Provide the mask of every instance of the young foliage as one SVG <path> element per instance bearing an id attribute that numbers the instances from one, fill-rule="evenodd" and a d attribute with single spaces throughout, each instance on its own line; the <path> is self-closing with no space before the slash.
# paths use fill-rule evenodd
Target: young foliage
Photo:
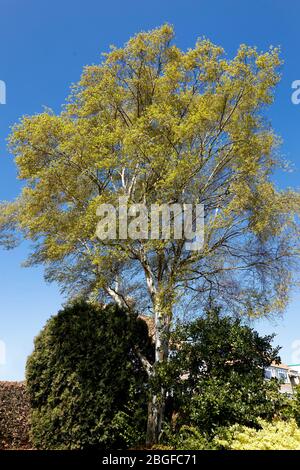
<path id="1" fill-rule="evenodd" d="M 171 26 L 166 26 L 136 35 L 122 48 L 113 48 L 99 65 L 87 66 L 60 116 L 48 111 L 32 116 L 25 116 L 14 128 L 10 138 L 10 147 L 16 158 L 19 178 L 24 181 L 24 187 L 17 201 L 2 205 L 3 243 L 13 224 L 36 244 L 28 263 L 45 263 L 47 279 L 59 281 L 69 293 L 88 292 L 100 297 L 111 296 L 123 302 L 128 293 L 139 301 L 141 290 L 161 311 L 170 310 L 192 292 L 203 301 L 208 294 L 217 293 L 219 299 L 255 315 L 283 309 L 290 280 L 289 261 L 296 252 L 293 230 L 293 215 L 299 206 L 299 195 L 292 191 L 278 192 L 270 176 L 279 163 L 276 151 L 278 139 L 264 118 L 263 109 L 273 101 L 273 89 L 279 79 L 278 68 L 281 64 L 276 47 L 262 54 L 253 48 L 242 45 L 233 59 L 226 58 L 223 50 L 206 39 L 199 39 L 194 48 L 184 52 L 172 44 L 174 32 Z M 100 203 L 117 203 L 119 195 L 128 197 L 129 206 L 134 203 L 201 203 L 205 205 L 206 230 L 204 247 L 201 252 L 189 252 L 184 249 L 184 240 L 134 240 L 101 241 L 95 236 L 97 220 L 96 211 Z M 117 277 L 119 289 L 113 289 Z"/>
<path id="2" fill-rule="evenodd" d="M 227 432 L 227 438 L 215 439 L 216 444 L 226 449 L 235 450 L 300 450 L 300 430 L 294 420 L 287 421 L 275 421 L 271 423 L 261 420 L 260 423 L 260 429 L 255 429 L 237 425 L 230 428 Z"/>

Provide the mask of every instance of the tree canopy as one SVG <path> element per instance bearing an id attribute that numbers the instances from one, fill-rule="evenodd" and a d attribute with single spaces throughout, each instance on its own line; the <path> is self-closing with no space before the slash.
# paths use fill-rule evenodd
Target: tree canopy
<path id="1" fill-rule="evenodd" d="M 263 109 L 273 101 L 273 89 L 279 79 L 278 68 L 281 62 L 276 47 L 260 54 L 255 48 L 242 45 L 233 59 L 227 59 L 223 50 L 206 39 L 198 40 L 195 47 L 184 52 L 172 44 L 174 34 L 172 26 L 166 25 L 149 32 L 136 34 L 123 48 L 112 48 L 99 65 L 87 66 L 60 115 L 47 110 L 40 114 L 25 117 L 14 127 L 10 140 L 10 148 L 15 156 L 20 178 L 25 182 L 22 194 L 15 202 L 3 204 L 1 212 L 2 238 L 13 225 L 34 242 L 33 252 L 27 263 L 45 263 L 47 279 L 59 282 L 67 292 L 76 294 L 80 291 L 102 297 L 112 296 L 124 300 L 128 294 L 144 300 L 158 294 L 174 305 L 187 296 L 203 300 L 208 295 L 214 295 L 253 314 L 280 310 L 285 303 L 290 276 L 289 261 L 297 249 L 291 234 L 294 214 L 299 204 L 299 194 L 292 191 L 277 191 L 271 177 L 279 162 L 276 150 L 279 140 L 263 116 Z M 100 241 L 95 235 L 97 220 L 96 210 L 100 203 L 116 203 L 119 196 L 127 196 L 130 203 L 197 202 L 205 205 L 205 244 L 203 250 L 191 253 L 184 249 L 184 240 L 134 240 Z M 120 280 L 115 290 L 116 276 Z"/>

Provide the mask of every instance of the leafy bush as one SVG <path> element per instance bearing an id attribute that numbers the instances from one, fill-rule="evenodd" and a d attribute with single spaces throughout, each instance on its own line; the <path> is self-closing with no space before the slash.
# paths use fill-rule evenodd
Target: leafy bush
<path id="1" fill-rule="evenodd" d="M 139 348 L 147 355 L 151 354 L 147 327 L 144 321 L 133 315 L 128 316 L 116 306 L 112 305 L 102 308 L 81 302 L 66 307 L 50 319 L 35 340 L 34 351 L 28 359 L 26 373 L 29 396 L 32 410 L 31 415 L 32 438 L 36 448 L 53 449 L 100 448 L 124 448 L 144 440 L 147 411 L 146 405 L 147 395 L 145 388 L 146 377 L 135 350 Z"/>
<path id="2" fill-rule="evenodd" d="M 172 390 L 173 402 L 170 411 L 177 414 L 176 427 L 177 431 L 184 424 L 200 430 L 207 435 L 213 436 L 216 430 L 223 426 L 229 426 L 237 423 L 248 426 L 257 426 L 258 418 L 269 420 L 279 413 L 284 400 L 279 391 L 279 384 L 277 380 L 266 381 L 264 377 L 264 368 L 270 365 L 273 360 L 278 360 L 278 348 L 273 348 L 271 344 L 272 336 L 261 337 L 256 331 L 241 323 L 240 319 L 221 316 L 216 308 L 205 316 L 177 329 L 172 341 L 173 350 L 172 359 L 168 365 L 167 370 L 162 371 L 161 376 Z"/>
<path id="3" fill-rule="evenodd" d="M 294 420 L 286 421 L 276 421 L 271 423 L 261 420 L 260 423 L 261 429 L 256 429 L 238 425 L 233 426 L 227 430 L 227 438 L 215 438 L 215 443 L 220 446 L 226 449 L 237 450 L 300 450 L 300 430 Z"/>
<path id="4" fill-rule="evenodd" d="M 238 424 L 228 427 L 222 427 L 217 429 L 214 437 L 211 439 L 204 435 L 202 431 L 195 427 L 189 426 L 183 426 L 178 433 L 166 433 L 167 440 L 172 449 L 181 450 L 256 450 L 300 450 L 300 431 L 295 420 L 284 421 L 280 420 L 269 422 L 264 420 L 258 419 L 258 423 L 259 429 L 242 426 Z"/>
<path id="5" fill-rule="evenodd" d="M 294 393 L 293 397 L 286 397 L 285 401 L 285 405 L 281 414 L 285 419 L 294 419 L 299 427 L 300 425 L 300 385 L 297 385 L 294 389 Z"/>
<path id="6" fill-rule="evenodd" d="M 168 448 L 178 450 L 212 450 L 216 449 L 216 446 L 212 439 L 210 439 L 201 432 L 196 427 L 183 425 L 175 434 L 171 428 L 166 426 L 164 429 L 164 434 L 162 437 L 164 442 L 168 443 Z M 158 449 L 158 447 L 155 448 Z"/>

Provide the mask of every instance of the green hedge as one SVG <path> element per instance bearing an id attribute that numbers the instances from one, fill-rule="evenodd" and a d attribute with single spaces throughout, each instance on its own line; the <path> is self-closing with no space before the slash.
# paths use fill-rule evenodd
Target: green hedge
<path id="1" fill-rule="evenodd" d="M 147 411 L 147 395 L 145 374 L 136 352 L 137 347 L 146 354 L 151 354 L 151 349 L 147 326 L 144 321 L 133 315 L 128 315 L 113 304 L 104 308 L 82 302 L 68 306 L 50 319 L 35 340 L 34 350 L 27 363 L 26 377 L 31 406 L 31 425 L 32 439 L 36 447 L 46 449 L 111 448 L 125 448 L 144 441 L 145 435 Z"/>

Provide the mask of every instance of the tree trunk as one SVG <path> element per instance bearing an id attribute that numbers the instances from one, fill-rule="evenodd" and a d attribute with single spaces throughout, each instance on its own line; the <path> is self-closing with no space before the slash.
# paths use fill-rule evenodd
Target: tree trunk
<path id="1" fill-rule="evenodd" d="M 165 407 L 166 391 L 162 384 L 161 388 L 159 393 L 153 392 L 153 393 L 148 404 L 148 415 L 147 430 L 146 443 L 149 447 L 158 443 L 162 427 L 164 416 Z M 157 365 L 168 360 L 169 344 L 169 337 L 170 319 L 169 315 L 163 315 L 159 312 L 155 311 L 155 363 L 153 371 L 154 376 L 156 372 L 155 370 Z"/>
<path id="2" fill-rule="evenodd" d="M 150 400 L 148 406 L 148 416 L 147 429 L 146 444 L 148 448 L 158 443 L 161 431 L 164 414 L 165 402 L 165 397 L 158 397 L 157 395 L 153 395 Z"/>

